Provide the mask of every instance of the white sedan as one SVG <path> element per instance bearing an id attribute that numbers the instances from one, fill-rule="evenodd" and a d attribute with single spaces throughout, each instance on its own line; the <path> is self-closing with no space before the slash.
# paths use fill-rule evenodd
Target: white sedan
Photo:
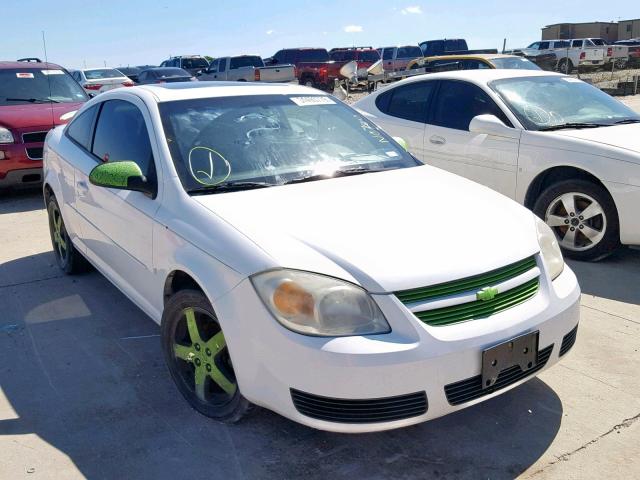
<path id="1" fill-rule="evenodd" d="M 332 431 L 361 432 L 399 427 L 438 417 L 503 393 L 557 362 L 574 345 L 579 317 L 579 288 L 574 274 L 564 262 L 552 230 L 523 207 L 483 186 L 419 162 L 387 135 L 354 110 L 330 96 L 302 86 L 238 84 L 197 82 L 114 90 L 88 101 L 68 125 L 51 131 L 46 140 L 44 191 L 56 261 L 65 272 L 74 273 L 90 262 L 156 322 L 160 323 L 165 360 L 180 392 L 197 411 L 221 421 L 236 422 L 253 402 L 307 425 Z"/>
<path id="2" fill-rule="evenodd" d="M 620 102 L 587 83 L 567 76 L 545 72 L 509 70 L 481 70 L 440 73 L 414 77 L 380 90 L 358 102 L 353 106 L 390 134 L 406 138 L 411 152 L 424 162 L 463 176 L 490 187 L 530 208 L 553 228 L 566 255 L 579 259 L 594 260 L 604 257 L 621 244 L 640 245 L 640 116 Z M 470 204 L 469 209 L 475 211 L 475 205 Z"/>
<path id="3" fill-rule="evenodd" d="M 134 82 L 129 78 L 118 70 L 111 68 L 94 68 L 92 69 L 83 69 L 70 72 L 73 77 L 83 88 L 87 94 L 96 95 L 116 88 L 125 87 L 130 87 L 134 86 Z"/>

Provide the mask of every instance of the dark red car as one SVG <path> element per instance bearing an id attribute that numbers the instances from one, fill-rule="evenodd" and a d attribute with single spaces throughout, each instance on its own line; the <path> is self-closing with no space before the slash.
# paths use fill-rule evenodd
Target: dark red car
<path id="1" fill-rule="evenodd" d="M 65 69 L 52 63 L 36 62 L 0 62 L 0 188 L 32 184 L 37 184 L 42 181 L 42 169 L 43 143 L 48 132 L 55 126 L 66 123 L 72 115 L 89 97 Z"/>
<path id="2" fill-rule="evenodd" d="M 332 61 L 326 49 L 322 48 L 291 48 L 278 51 L 273 57 L 264 60 L 266 65 L 283 65 L 288 64 L 296 66 L 296 77 L 301 85 L 306 85 L 331 92 L 334 88 L 335 82 L 339 75 L 339 68 L 342 66 Z"/>
<path id="3" fill-rule="evenodd" d="M 348 48 L 335 48 L 329 51 L 330 57 L 338 64 L 339 68 L 351 61 L 356 61 L 358 66 L 358 79 L 367 79 L 367 69 L 381 58 L 377 50 L 376 50 L 371 47 L 350 47 Z"/>

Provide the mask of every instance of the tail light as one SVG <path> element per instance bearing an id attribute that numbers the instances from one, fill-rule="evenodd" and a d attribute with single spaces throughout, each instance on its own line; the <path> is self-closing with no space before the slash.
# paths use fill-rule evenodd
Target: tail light
<path id="1" fill-rule="evenodd" d="M 580 60 L 582 60 L 586 58 L 586 52 L 581 52 L 580 55 Z"/>
<path id="2" fill-rule="evenodd" d="M 321 67 L 319 70 L 319 74 L 322 80 L 326 79 L 328 71 L 329 70 L 325 67 Z"/>
<path id="3" fill-rule="evenodd" d="M 261 74 L 259 69 L 257 68 L 255 69 L 254 70 L 254 80 L 256 81 L 260 81 L 261 77 Z"/>
<path id="4" fill-rule="evenodd" d="M 613 51 L 612 47 L 608 47 L 607 52 L 607 56 L 610 57 L 613 55 Z"/>
<path id="5" fill-rule="evenodd" d="M 99 90 L 101 89 L 103 85 L 101 84 L 86 84 L 84 87 L 85 89 L 90 90 Z"/>
<path id="6" fill-rule="evenodd" d="M 128 81 L 125 81 L 121 84 L 125 87 L 132 87 L 134 86 L 134 82 L 130 80 L 126 80 Z"/>

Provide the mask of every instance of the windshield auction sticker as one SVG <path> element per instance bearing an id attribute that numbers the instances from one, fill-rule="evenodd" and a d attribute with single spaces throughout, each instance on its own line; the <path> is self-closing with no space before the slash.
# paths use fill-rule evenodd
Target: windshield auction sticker
<path id="1" fill-rule="evenodd" d="M 290 97 L 290 100 L 299 106 L 325 105 L 330 105 L 336 103 L 332 99 L 327 96 L 310 96 L 308 97 Z"/>
<path id="2" fill-rule="evenodd" d="M 16 73 L 16 75 L 17 78 L 21 78 L 26 79 L 24 78 L 33 79 L 34 77 L 33 73 L 26 73 L 28 72 L 21 73 L 20 72 Z"/>

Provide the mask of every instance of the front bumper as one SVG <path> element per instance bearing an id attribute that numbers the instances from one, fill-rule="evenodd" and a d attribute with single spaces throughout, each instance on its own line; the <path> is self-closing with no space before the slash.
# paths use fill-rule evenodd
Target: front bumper
<path id="1" fill-rule="evenodd" d="M 520 379 L 499 390 L 453 406 L 445 393 L 445 386 L 475 377 L 480 373 L 482 350 L 524 333 L 539 331 L 539 351 L 551 346 L 547 361 L 535 374 L 558 362 L 562 340 L 578 325 L 580 291 L 574 273 L 566 266 L 564 272 L 553 282 L 541 277 L 539 293 L 529 301 L 488 318 L 441 327 L 431 327 L 422 323 L 392 295 L 373 295 L 392 327 L 391 334 L 334 338 L 310 337 L 294 333 L 281 326 L 265 308 L 247 279 L 214 304 L 225 334 L 241 392 L 247 399 L 300 423 L 323 430 L 352 433 L 384 430 L 406 426 L 442 416 L 498 395 L 530 379 L 533 374 Z M 356 402 L 362 400 L 384 401 L 426 391 L 427 412 L 399 420 L 349 423 L 323 420 L 302 414 L 292 401 L 292 394 L 313 405 L 314 401 Z"/>
<path id="2" fill-rule="evenodd" d="M 0 188 L 24 185 L 38 184 L 42 182 L 42 143 L 29 144 L 19 143 L 14 143 L 10 144 L 0 144 L 0 177 Z M 34 159 L 28 157 L 28 152 L 34 152 L 38 154 Z"/>

